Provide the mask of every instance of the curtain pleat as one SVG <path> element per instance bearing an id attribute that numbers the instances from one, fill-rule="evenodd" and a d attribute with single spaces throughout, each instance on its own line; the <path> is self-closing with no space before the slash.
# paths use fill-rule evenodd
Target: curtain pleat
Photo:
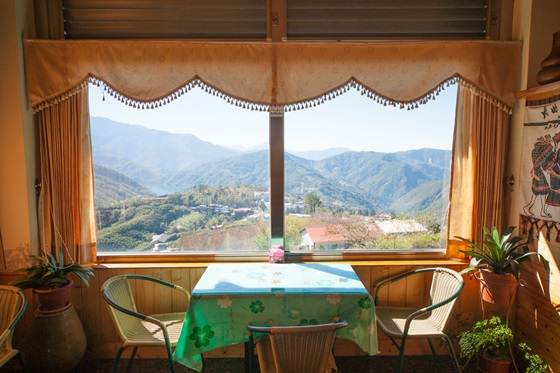
<path id="1" fill-rule="evenodd" d="M 41 250 L 58 255 L 58 250 L 62 249 L 66 259 L 82 263 L 92 262 L 95 254 L 95 228 L 93 188 L 93 165 L 92 161 L 87 96 L 86 90 L 40 112 L 38 118 L 40 150 L 41 188 L 38 208 Z"/>
<path id="2" fill-rule="evenodd" d="M 448 218 L 448 246 L 447 255 L 451 257 L 465 257 L 457 251 L 463 248 L 455 237 L 459 236 L 473 240 L 479 244 L 483 241 L 483 227 L 503 229 L 504 215 L 504 206 L 503 202 L 505 186 L 504 177 L 507 153 L 507 143 L 509 132 L 510 114 L 501 109 L 490 100 L 464 85 L 459 85 L 451 171 L 450 204 Z"/>

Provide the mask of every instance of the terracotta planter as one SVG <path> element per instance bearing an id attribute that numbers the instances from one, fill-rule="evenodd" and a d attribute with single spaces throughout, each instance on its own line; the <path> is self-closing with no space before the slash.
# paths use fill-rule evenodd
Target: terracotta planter
<path id="1" fill-rule="evenodd" d="M 479 371 L 485 373 L 508 373 L 510 368 L 511 362 L 509 361 L 504 361 L 492 359 L 483 355 L 484 356 L 480 356 L 479 363 Z"/>
<path id="2" fill-rule="evenodd" d="M 511 275 L 496 274 L 492 272 L 482 270 L 475 273 L 475 277 L 479 280 L 480 291 L 483 300 L 487 302 L 499 305 L 508 305 L 512 299 L 518 283 L 517 279 Z"/>
<path id="3" fill-rule="evenodd" d="M 40 310 L 45 311 L 50 311 L 54 312 L 64 310 L 70 306 L 71 294 L 73 286 L 73 281 L 69 279 L 69 282 L 64 286 L 60 288 L 44 290 L 36 289 L 32 290 L 37 295 L 40 305 L 41 303 Z"/>

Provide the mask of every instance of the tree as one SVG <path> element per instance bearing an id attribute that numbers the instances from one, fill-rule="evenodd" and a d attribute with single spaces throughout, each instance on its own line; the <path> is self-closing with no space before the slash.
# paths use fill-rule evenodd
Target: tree
<path id="1" fill-rule="evenodd" d="M 320 199 L 317 195 L 310 193 L 305 196 L 304 202 L 306 210 L 306 212 L 311 213 L 315 212 L 318 207 L 321 206 L 322 203 Z"/>

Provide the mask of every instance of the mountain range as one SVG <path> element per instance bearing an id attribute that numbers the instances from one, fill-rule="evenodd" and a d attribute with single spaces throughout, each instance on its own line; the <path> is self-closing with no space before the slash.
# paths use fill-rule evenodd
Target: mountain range
<path id="1" fill-rule="evenodd" d="M 95 168 L 96 204 L 103 205 L 140 195 L 153 196 L 186 191 L 199 184 L 213 185 L 250 185 L 267 186 L 269 182 L 269 158 L 267 150 L 244 150 L 224 147 L 207 142 L 188 134 L 175 134 L 124 123 L 118 123 L 106 118 L 91 117 L 91 133 Z M 421 149 L 391 153 L 354 151 L 344 148 L 307 152 L 285 152 L 285 194 L 296 199 L 302 198 L 309 193 L 317 194 L 325 205 L 340 206 L 351 209 L 364 208 L 396 213 L 429 213 L 440 212 L 447 206 L 451 150 Z"/>

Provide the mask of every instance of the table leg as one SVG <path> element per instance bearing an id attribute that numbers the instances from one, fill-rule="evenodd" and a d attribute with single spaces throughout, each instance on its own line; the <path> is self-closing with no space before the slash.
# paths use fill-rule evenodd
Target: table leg
<path id="1" fill-rule="evenodd" d="M 245 343 L 245 372 L 248 373 L 253 373 L 254 369 L 254 349 L 253 338 L 254 337 L 250 336 L 249 341 Z"/>

